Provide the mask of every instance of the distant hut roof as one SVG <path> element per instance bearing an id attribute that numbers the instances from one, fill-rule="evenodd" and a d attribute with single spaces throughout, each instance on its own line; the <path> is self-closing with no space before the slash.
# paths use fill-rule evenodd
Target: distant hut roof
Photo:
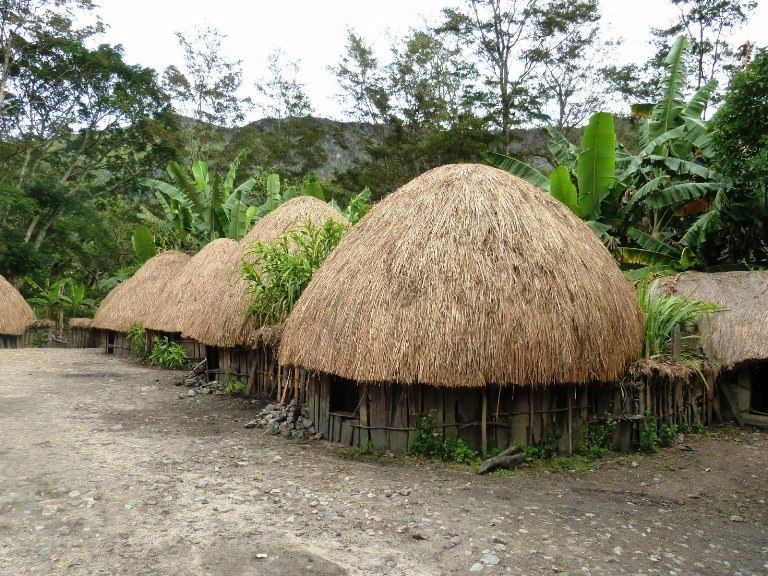
<path id="1" fill-rule="evenodd" d="M 662 285 L 668 292 L 691 296 L 698 300 L 713 302 L 727 309 L 727 311 L 711 315 L 700 322 L 700 330 L 703 336 L 702 344 L 707 357 L 729 368 L 744 362 L 768 358 L 768 271 L 743 271 L 704 273 L 691 271 L 662 279 Z"/>
<path id="2" fill-rule="evenodd" d="M 0 334 L 15 336 L 21 335 L 30 324 L 34 322 L 35 318 L 34 313 L 28 304 L 16 288 L 12 285 L 0 274 Z"/>
<path id="3" fill-rule="evenodd" d="M 157 307 L 166 306 L 161 297 L 165 287 L 191 258 L 186 254 L 172 250 L 160 253 L 146 261 L 143 265 L 132 277 L 115 287 L 102 302 L 94 317 L 92 324 L 95 328 L 126 332 L 135 324 L 145 322 Z"/>
<path id="4" fill-rule="evenodd" d="M 69 328 L 89 328 L 92 326 L 93 318 L 69 318 Z"/>
<path id="5" fill-rule="evenodd" d="M 293 229 L 303 226 L 308 221 L 321 226 L 327 219 L 333 219 L 343 223 L 347 223 L 345 218 L 336 210 L 326 203 L 313 197 L 300 196 L 286 202 L 259 220 L 249 233 L 239 243 L 239 247 L 231 255 L 227 272 L 221 276 L 225 281 L 216 283 L 208 295 L 204 308 L 189 315 L 189 322 L 185 323 L 183 333 L 184 335 L 207 345 L 225 348 L 254 347 L 263 333 L 251 323 L 245 321 L 248 305 L 246 294 L 247 282 L 241 279 L 241 263 L 256 242 L 269 242 L 278 238 Z"/>
<path id="6" fill-rule="evenodd" d="M 285 325 L 280 345 L 280 362 L 364 382 L 421 383 L 448 386 L 481 386 L 487 383 L 527 385 L 617 380 L 638 354 L 642 319 L 634 291 L 594 232 L 563 205 L 543 191 L 503 171 L 483 165 L 461 164 L 440 167 L 421 175 L 381 201 L 343 238 L 340 244 L 317 271 Z"/>
<path id="7" fill-rule="evenodd" d="M 181 270 L 166 285 L 160 298 L 164 305 L 155 308 L 144 323 L 145 328 L 152 330 L 171 333 L 182 333 L 185 324 L 196 321 L 192 314 L 208 314 L 205 308 L 198 310 L 198 303 L 208 299 L 208 294 L 224 278 L 228 279 L 232 254 L 238 250 L 239 244 L 231 239 L 221 238 L 209 243 L 186 263 Z"/>

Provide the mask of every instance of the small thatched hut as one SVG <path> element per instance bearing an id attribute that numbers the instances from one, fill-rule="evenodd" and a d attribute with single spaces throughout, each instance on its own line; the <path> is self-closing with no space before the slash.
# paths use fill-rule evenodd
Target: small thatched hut
<path id="1" fill-rule="evenodd" d="M 719 365 L 718 387 L 720 406 L 730 413 L 740 423 L 768 426 L 768 271 L 735 271 L 714 273 L 687 272 L 663 279 L 663 286 L 667 291 L 718 304 L 727 310 L 701 321 L 699 329 L 703 337 L 702 342 L 703 351 L 709 359 Z"/>
<path id="2" fill-rule="evenodd" d="M 104 299 L 98 309 L 92 323 L 93 328 L 100 330 L 100 343 L 108 354 L 127 355 L 130 349 L 125 333 L 138 323 L 144 323 L 156 309 L 168 305 L 160 299 L 165 287 L 181 270 L 191 257 L 177 251 L 165 251 L 151 258 L 129 279 L 115 287 Z"/>
<path id="3" fill-rule="evenodd" d="M 305 392 L 312 420 L 325 437 L 348 444 L 371 442 L 379 449 L 403 450 L 413 437 L 417 414 L 434 413 L 436 425 L 448 434 L 457 434 L 475 449 L 491 445 L 506 447 L 509 442 L 541 443 L 555 438 L 568 451 L 580 435 L 580 415 L 588 409 L 587 384 L 618 381 L 638 354 L 642 319 L 633 290 L 602 243 L 587 225 L 547 193 L 503 171 L 488 166 L 467 164 L 439 167 L 414 179 L 376 205 L 345 237 L 314 276 L 285 325 L 280 346 L 280 363 L 312 374 Z"/>
<path id="4" fill-rule="evenodd" d="M 206 345 L 182 335 L 185 325 L 195 320 L 193 314 L 209 314 L 208 306 L 209 295 L 229 272 L 232 254 L 238 250 L 238 243 L 230 239 L 222 238 L 209 243 L 186 263 L 180 271 L 167 283 L 159 299 L 164 305 L 155 307 L 144 322 L 149 346 L 154 335 L 166 336 L 184 346 L 190 362 L 197 363 L 206 357 Z"/>
<path id="5" fill-rule="evenodd" d="M 0 274 L 0 348 L 19 348 L 21 344 L 21 337 L 25 331 L 35 320 L 34 313 L 20 293 Z"/>
<path id="6" fill-rule="evenodd" d="M 274 384 L 279 372 L 273 340 L 265 342 L 263 332 L 246 319 L 248 304 L 246 292 L 247 284 L 241 277 L 241 265 L 256 242 L 270 242 L 290 231 L 311 222 L 315 225 L 322 225 L 327 219 L 335 219 L 346 224 L 344 217 L 336 210 L 321 200 L 307 196 L 300 196 L 290 200 L 262 218 L 239 243 L 238 249 L 232 251 L 225 270 L 220 271 L 219 278 L 206 295 L 189 308 L 182 326 L 183 335 L 208 346 L 208 368 L 212 379 L 226 380 L 229 376 L 247 382 L 251 379 L 249 392 L 266 392 L 265 388 Z"/>

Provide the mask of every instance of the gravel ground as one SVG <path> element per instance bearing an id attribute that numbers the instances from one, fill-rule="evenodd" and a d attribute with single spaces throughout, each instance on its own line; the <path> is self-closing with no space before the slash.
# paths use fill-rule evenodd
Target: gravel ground
<path id="1" fill-rule="evenodd" d="M 611 455 L 586 474 L 535 467 L 504 477 L 479 477 L 466 467 L 453 467 L 398 458 L 363 461 L 344 455 L 337 446 L 323 442 L 299 443 L 244 427 L 260 407 L 253 402 L 214 395 L 186 397 L 187 390 L 171 385 L 181 374 L 147 368 L 132 360 L 109 357 L 95 350 L 0 350 L 0 574 L 135 575 L 163 574 L 284 575 L 390 574 L 394 575 L 483 574 L 768 574 L 768 434 L 759 431 L 724 429 L 685 439 L 694 451 L 670 449 L 652 457 Z"/>

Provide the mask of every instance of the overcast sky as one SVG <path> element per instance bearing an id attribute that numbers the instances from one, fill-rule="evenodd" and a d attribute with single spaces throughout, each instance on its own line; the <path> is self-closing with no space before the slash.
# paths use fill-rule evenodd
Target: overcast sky
<path id="1" fill-rule="evenodd" d="M 337 64 L 343 52 L 347 26 L 353 27 L 383 55 L 389 46 L 388 35 L 397 36 L 422 23 L 424 19 L 435 20 L 443 6 L 458 4 L 449 0 L 390 0 L 375 3 L 357 0 L 294 0 L 290 1 L 192 0 L 99 0 L 97 12 L 109 27 L 105 40 L 110 43 L 124 45 L 126 61 L 162 70 L 169 65 L 182 63 L 182 54 L 174 35 L 175 30 L 185 31 L 201 25 L 212 25 L 226 35 L 222 46 L 229 57 L 242 60 L 246 90 L 253 95 L 250 85 L 263 75 L 267 55 L 276 47 L 282 48 L 290 59 L 301 59 L 304 82 L 317 115 L 343 119 L 343 109 L 337 98 L 338 88 L 329 67 Z M 672 20 L 676 10 L 666 0 L 600 0 L 604 26 L 614 38 L 623 38 L 624 44 L 613 56 L 617 64 L 645 61 L 652 51 L 648 44 L 651 27 L 664 27 Z M 739 45 L 748 39 L 759 46 L 768 46 L 768 0 L 760 0 L 748 27 L 737 32 L 734 39 Z"/>

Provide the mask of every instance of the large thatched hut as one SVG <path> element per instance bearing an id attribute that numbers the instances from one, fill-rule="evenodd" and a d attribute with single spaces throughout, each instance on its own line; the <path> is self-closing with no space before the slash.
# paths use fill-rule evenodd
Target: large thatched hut
<path id="1" fill-rule="evenodd" d="M 209 295 L 228 273 L 233 253 L 238 250 L 239 244 L 234 240 L 222 238 L 211 242 L 185 263 L 183 267 L 166 285 L 159 299 L 164 305 L 155 307 L 144 322 L 149 345 L 153 336 L 164 336 L 183 345 L 189 359 L 194 365 L 207 357 L 205 345 L 182 334 L 186 325 L 195 322 L 194 315 L 199 314 L 206 316 L 210 313 L 208 309 Z"/>
<path id="2" fill-rule="evenodd" d="M 707 357 L 719 366 L 719 374 L 717 379 L 720 407 L 740 423 L 768 426 L 768 271 L 739 271 L 712 273 L 704 273 L 691 271 L 663 279 L 663 286 L 668 292 L 680 294 L 704 301 L 713 302 L 723 307 L 725 311 L 709 316 L 700 322 L 699 330 L 702 335 L 702 348 Z"/>
<path id="3" fill-rule="evenodd" d="M 25 331 L 35 320 L 34 313 L 20 293 L 0 274 L 0 348 L 17 348 L 21 346 L 21 337 Z"/>
<path id="4" fill-rule="evenodd" d="M 305 393 L 314 426 L 328 438 L 352 445 L 372 441 L 377 448 L 400 451 L 413 437 L 417 414 L 433 413 L 436 425 L 447 434 L 457 434 L 476 449 L 489 445 L 505 447 L 511 440 L 533 444 L 555 439 L 568 451 L 581 434 L 580 417 L 588 408 L 588 385 L 618 381 L 638 354 L 642 320 L 633 290 L 597 236 L 561 203 L 524 181 L 498 169 L 480 165 L 465 164 L 440 167 L 423 174 L 381 201 L 349 232 L 316 273 L 286 323 L 280 346 L 280 362 L 311 375 Z"/>
<path id="5" fill-rule="evenodd" d="M 176 251 L 165 251 L 151 258 L 129 279 L 115 287 L 104 299 L 98 309 L 91 325 L 100 331 L 100 343 L 106 353 L 118 355 L 128 355 L 130 348 L 125 334 L 135 325 L 146 322 L 156 308 L 167 306 L 160 298 L 166 286 L 181 270 L 190 258 L 187 254 Z"/>
<path id="6" fill-rule="evenodd" d="M 299 196 L 288 201 L 262 218 L 239 243 L 238 248 L 231 252 L 227 268 L 219 273 L 219 280 L 207 292 L 206 296 L 190 307 L 182 328 L 183 335 L 207 346 L 208 368 L 212 379 L 225 380 L 230 377 L 250 383 L 250 392 L 265 392 L 280 376 L 274 345 L 275 339 L 264 340 L 264 332 L 251 321 L 246 320 L 248 301 L 246 292 L 247 284 L 242 278 L 241 264 L 257 242 L 270 242 L 309 222 L 319 226 L 330 218 L 346 223 L 344 217 L 336 210 L 321 200 L 307 196 Z"/>

